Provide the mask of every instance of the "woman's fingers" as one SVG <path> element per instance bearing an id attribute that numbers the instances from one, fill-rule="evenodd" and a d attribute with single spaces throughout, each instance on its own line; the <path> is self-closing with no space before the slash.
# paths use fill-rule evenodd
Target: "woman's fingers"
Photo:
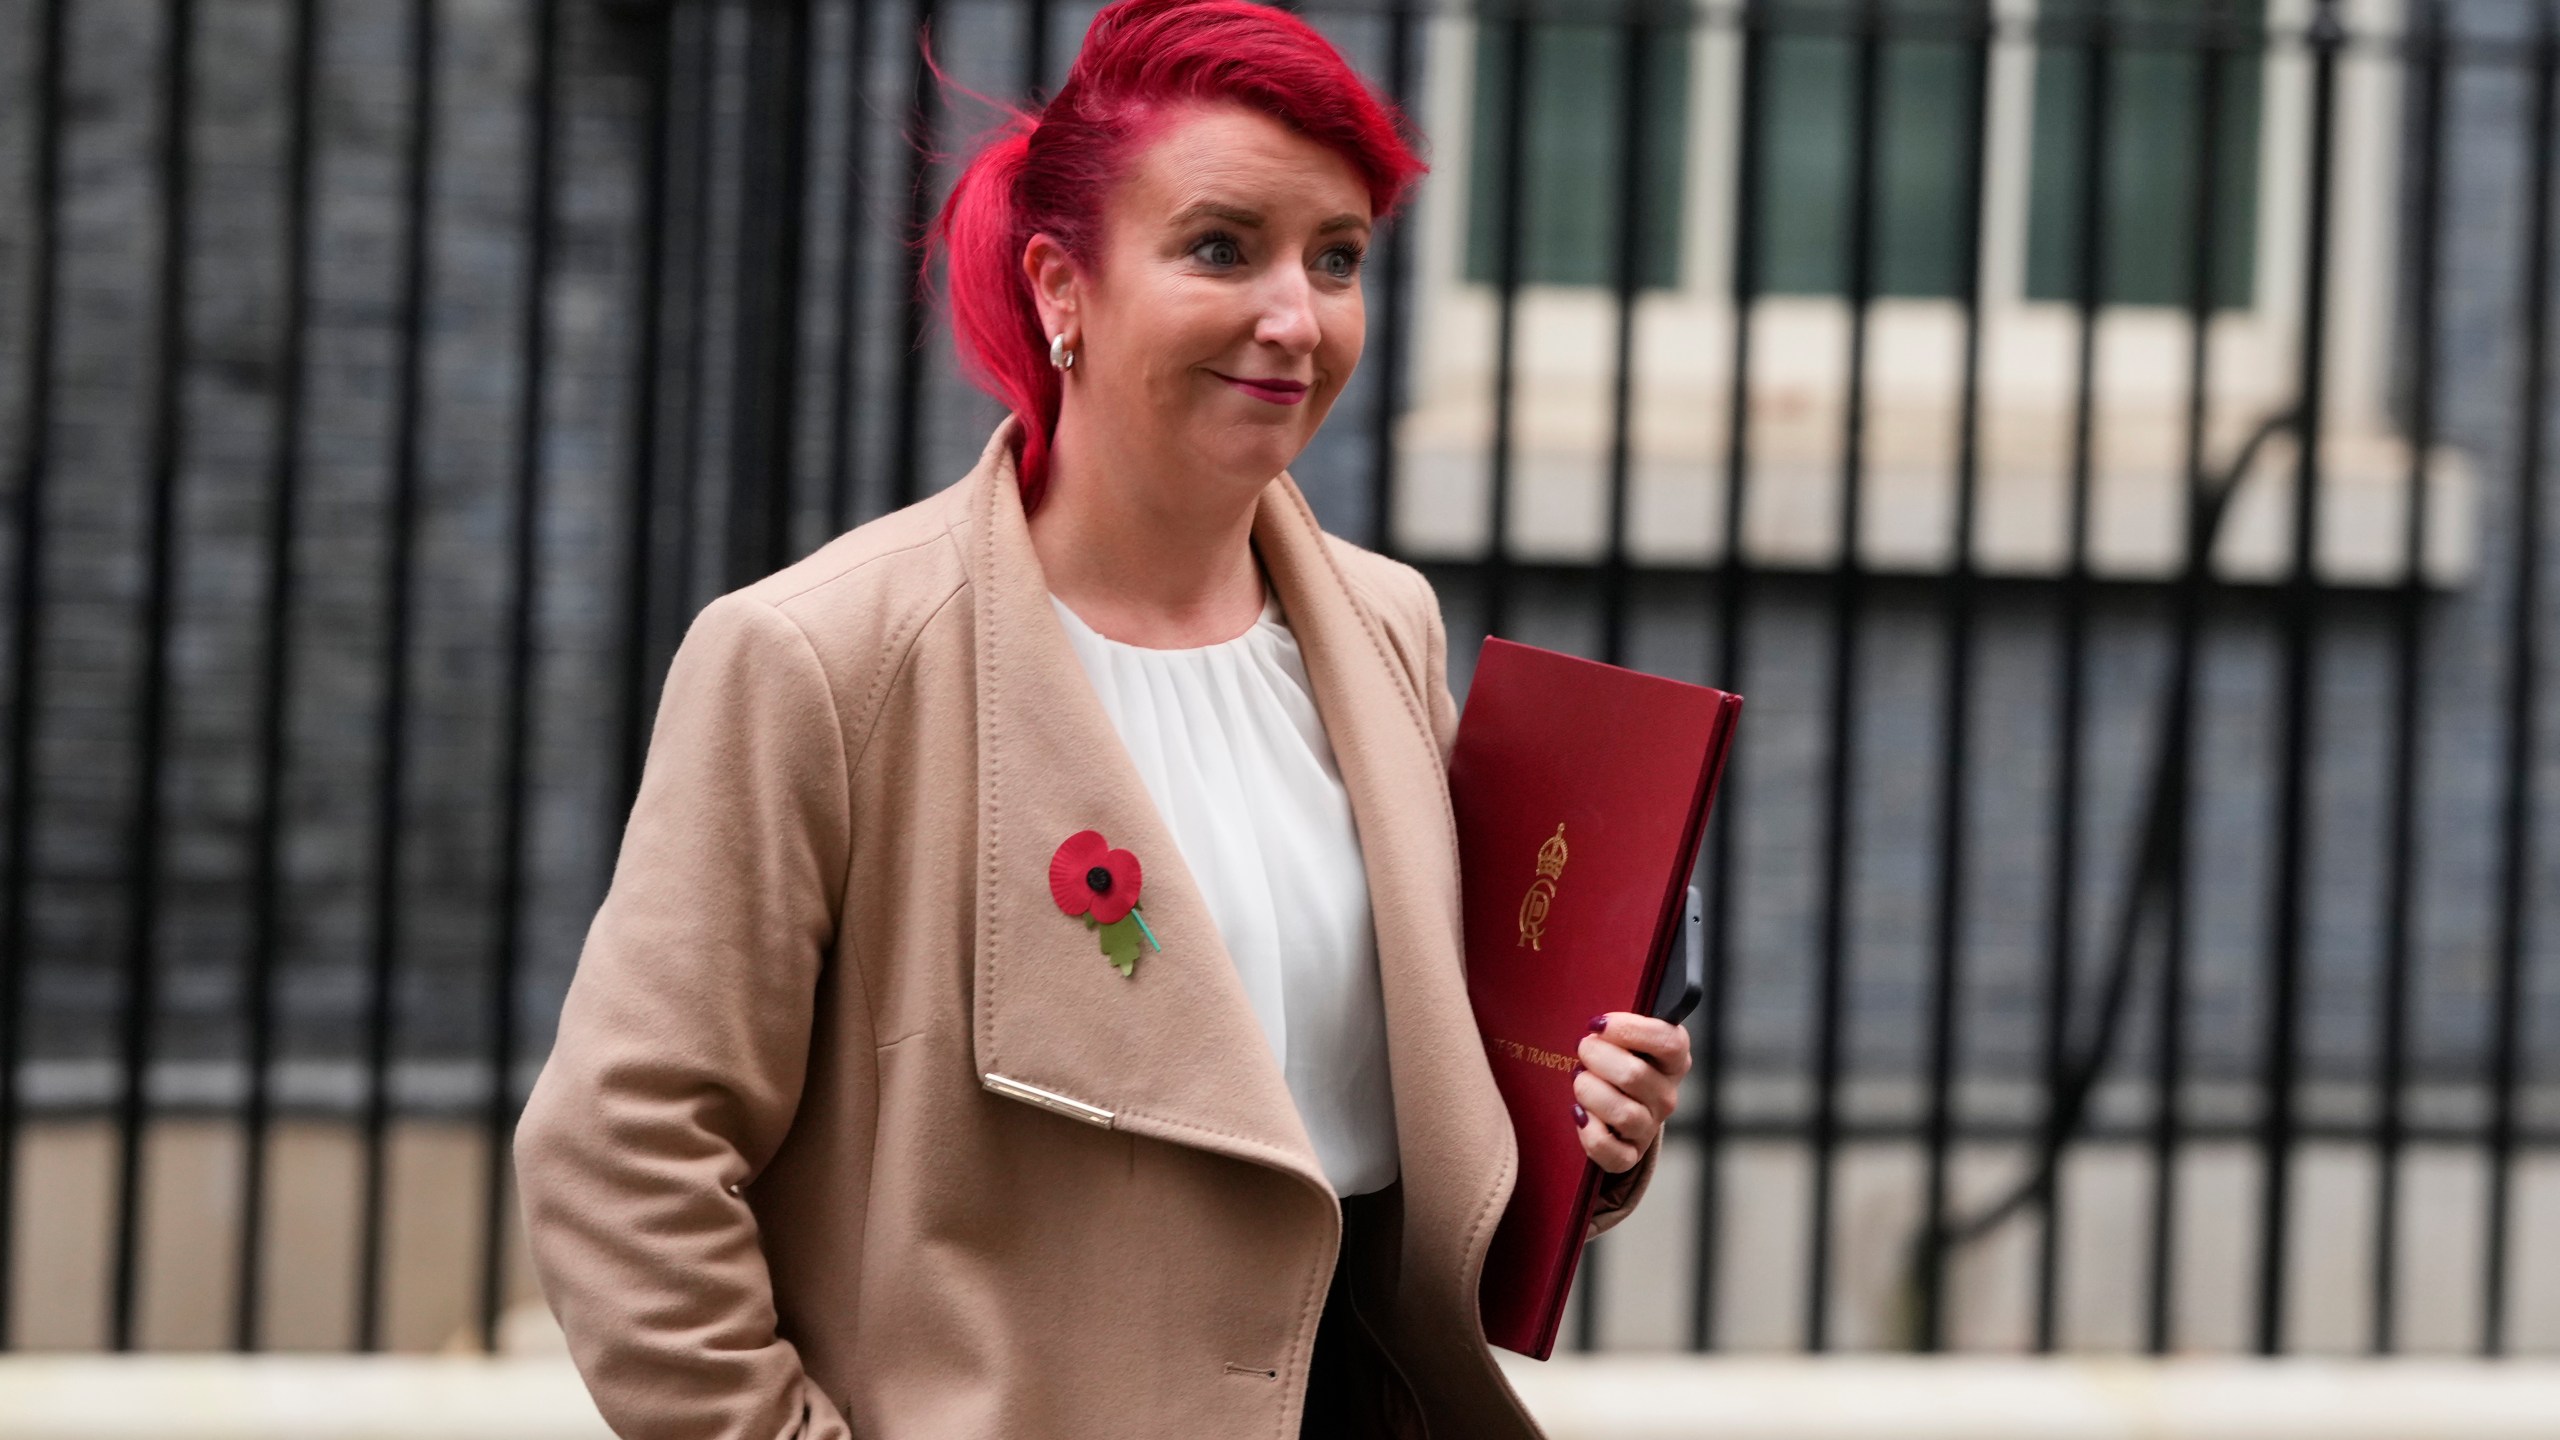
<path id="1" fill-rule="evenodd" d="M 1685 1028 L 1648 1016 L 1625 1012 L 1612 1012 L 1596 1017 L 1593 1029 L 1596 1038 L 1643 1057 L 1646 1062 L 1676 1082 L 1688 1072 L 1691 1062 L 1689 1037 Z"/>
<path id="2" fill-rule="evenodd" d="M 1585 1038 L 1577 1052 L 1582 1073 L 1591 1073 L 1650 1110 L 1657 1121 L 1667 1119 L 1676 1107 L 1678 1081 L 1641 1057 L 1596 1036 Z"/>
<path id="3" fill-rule="evenodd" d="M 1678 1084 L 1691 1065 L 1686 1030 L 1653 1018 L 1622 1011 L 1595 1018 L 1594 1030 L 1578 1046 L 1579 1065 L 1572 1080 L 1585 1150 L 1603 1169 L 1615 1173 L 1632 1167 L 1654 1140 L 1676 1108 Z"/>
<path id="4" fill-rule="evenodd" d="M 1623 1173 L 1636 1165 L 1644 1152 L 1643 1147 L 1621 1137 L 1600 1121 L 1597 1116 L 1591 1116 L 1581 1126 L 1579 1133 L 1585 1152 L 1603 1171 L 1613 1174 Z"/>
<path id="5" fill-rule="evenodd" d="M 1646 1106 L 1658 1121 L 1667 1120 L 1675 1108 L 1678 1086 L 1690 1066 L 1686 1031 L 1646 1017 L 1612 1013 L 1607 1028 L 1585 1037 L 1576 1050 L 1582 1067 Z"/>
<path id="6" fill-rule="evenodd" d="M 1591 1118 L 1641 1148 L 1650 1142 L 1659 1129 L 1661 1117 L 1639 1097 L 1633 1096 L 1593 1072 L 1587 1070 L 1573 1077 L 1572 1087 L 1576 1103 L 1580 1104 Z"/>

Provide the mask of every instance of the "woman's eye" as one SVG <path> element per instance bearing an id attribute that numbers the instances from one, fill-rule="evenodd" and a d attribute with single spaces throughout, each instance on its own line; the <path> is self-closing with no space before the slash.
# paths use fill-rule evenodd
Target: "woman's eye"
<path id="1" fill-rule="evenodd" d="M 1212 235 L 1202 239 L 1194 248 L 1194 254 L 1211 265 L 1223 267 L 1241 263 L 1243 259 L 1241 248 L 1232 237 L 1221 235 Z"/>
<path id="2" fill-rule="evenodd" d="M 1357 277 L 1364 259 L 1363 252 L 1358 247 L 1342 246 L 1327 252 L 1320 262 L 1327 274 L 1337 279 L 1348 280 Z"/>

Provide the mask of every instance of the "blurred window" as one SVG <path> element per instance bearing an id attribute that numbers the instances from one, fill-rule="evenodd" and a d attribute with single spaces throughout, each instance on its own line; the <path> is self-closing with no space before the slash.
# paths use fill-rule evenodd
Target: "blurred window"
<path id="1" fill-rule="evenodd" d="M 2150 0 L 2118 11 L 2136 26 L 2145 21 L 2165 26 L 2166 43 L 2130 26 L 2115 38 L 2108 56 L 2107 194 L 2104 204 L 2104 300 L 2123 304 L 2185 305 L 2189 296 L 2197 128 L 2210 56 L 2192 37 L 2209 12 L 2204 0 Z M 2081 163 L 2089 111 L 2087 46 L 2049 43 L 2038 50 L 2026 280 L 2030 300 L 2076 300 L 2079 287 L 2078 221 L 2083 201 Z M 2263 54 L 2253 41 L 2264 29 L 2264 0 L 2236 0 L 2223 11 L 2230 37 L 2251 37 L 2248 47 L 2222 51 L 2212 244 L 2216 257 L 2213 301 L 2219 308 L 2247 308 L 2254 296 Z M 2058 22 L 2085 22 L 2090 5 L 2046 0 L 2044 14 Z"/>
<path id="2" fill-rule="evenodd" d="M 1524 127 L 1528 153 L 1520 210 L 1523 225 L 1518 274 L 1524 283 L 1615 286 L 1619 247 L 1626 33 L 1610 26 L 1541 24 L 1517 28 L 1530 37 L 1526 87 L 1531 97 Z M 1657 289 L 1676 288 L 1689 124 L 1689 35 L 1685 24 L 1643 32 L 1647 178 L 1638 255 L 1640 285 Z M 1486 22 L 1476 28 L 1471 160 L 1466 275 L 1472 282 L 1495 283 L 1500 275 L 1501 177 L 1507 167 L 1511 26 Z"/>
<path id="3" fill-rule="evenodd" d="M 2198 38 L 2209 0 L 2116 0 L 2102 58 L 2109 96 L 2106 302 L 2181 306 L 2187 299 L 2192 166 L 2205 61 Z M 1854 10 L 1838 0 L 1772 0 L 1776 23 L 1764 52 L 1761 289 L 1776 295 L 1840 295 L 1847 287 L 1847 193 L 1856 156 Z M 1528 284 L 1611 286 L 1615 280 L 1625 59 L 1622 33 L 1608 26 L 1542 23 L 1518 28 L 1530 38 L 1519 279 Z M 1959 212 L 1967 57 L 1960 12 L 1937 0 L 1887 0 L 1900 26 L 1944 25 L 1945 39 L 1897 34 L 1879 52 L 1873 290 L 1881 297 L 1938 298 L 1957 294 L 1964 235 Z M 2083 142 L 2088 118 L 2088 60 L 2076 29 L 2092 17 L 2092 0 L 2045 0 L 2040 19 L 2054 31 L 2035 51 L 2024 299 L 2065 302 L 2077 297 Z M 2262 53 L 2255 45 L 2225 51 L 2217 146 L 2216 305 L 2245 309 L 2255 293 Z M 1647 185 L 1639 246 L 1641 285 L 1677 288 L 1685 160 L 1691 144 L 1689 46 L 1669 29 L 1646 37 Z M 1475 36 L 1466 279 L 1482 284 L 1499 279 L 1512 26 L 1483 23 Z M 2262 33 L 2265 0 L 2231 0 L 2223 15 L 2233 37 Z"/>

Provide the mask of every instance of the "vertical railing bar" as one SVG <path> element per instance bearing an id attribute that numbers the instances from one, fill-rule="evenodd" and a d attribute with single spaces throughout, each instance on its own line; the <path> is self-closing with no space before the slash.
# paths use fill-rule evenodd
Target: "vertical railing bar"
<path id="1" fill-rule="evenodd" d="M 312 284 L 316 135 L 320 122 L 316 77 L 320 18 L 317 0 L 296 0 L 287 66 L 291 113 L 285 168 L 283 285 L 277 361 L 280 381 L 266 501 L 268 524 L 262 639 L 267 660 L 260 678 L 258 729 L 260 736 L 243 987 L 245 1091 L 242 1110 L 243 1150 L 232 1348 L 245 1353 L 259 1348 L 271 1114 L 270 1068 L 276 1019 L 275 958 L 281 942 L 283 793 L 295 663 L 292 622 L 301 466 L 300 438 L 309 383 L 304 330 Z"/>
<path id="2" fill-rule="evenodd" d="M 2542 484 L 2549 374 L 2553 171 L 2560 163 L 2554 144 L 2555 94 L 2560 92 L 2560 18 L 2550 0 L 2538 6 L 2530 112 L 2533 129 L 2523 148 L 2529 161 L 2518 456 L 2516 517 L 2511 527 L 2517 558 L 2508 661 L 2509 709 L 2500 833 L 2502 873 L 2493 952 L 2496 969 L 2487 1143 L 2489 1165 L 2483 1286 L 2482 1353 L 2498 1357 L 2506 1352 L 2513 1166 L 2518 1143 L 2518 1100 L 2528 908 L 2533 891 L 2532 796 L 2539 707 L 2539 602 L 2543 507 Z"/>
<path id="3" fill-rule="evenodd" d="M 523 361 L 516 414 L 512 474 L 511 550 L 502 703 L 498 877 L 485 1008 L 493 1061 L 482 1124 L 488 1147 L 482 1194 L 482 1248 L 477 1314 L 483 1349 L 494 1355 L 505 1294 L 510 1157 L 517 1115 L 515 1069 L 526 876 L 532 861 L 528 823 L 538 589 L 544 478 L 545 395 L 550 365 L 547 307 L 554 235 L 551 203 L 556 115 L 559 96 L 559 0 L 535 0 L 528 17 L 534 53 L 524 182 L 525 264 L 518 319 L 518 345 Z"/>
<path id="4" fill-rule="evenodd" d="M 721 9 L 734 28 L 735 89 L 715 101 L 723 128 L 713 157 L 733 175 L 723 216 L 731 249 L 721 257 L 727 268 L 723 341 L 726 394 L 710 394 L 718 387 L 706 385 L 706 413 L 717 416 L 725 454 L 711 460 L 717 476 L 714 494 L 720 525 L 712 585 L 718 591 L 738 586 L 765 572 L 760 560 L 770 544 L 770 452 L 762 448 L 769 432 L 767 342 L 770 326 L 770 238 L 783 222 L 774 216 L 769 177 L 775 163 L 770 124 L 778 45 L 768 36 L 778 5 L 770 0 L 721 0 Z"/>
<path id="5" fill-rule="evenodd" d="M 1758 285 L 1764 40 L 1762 0 L 1744 0 L 1736 13 L 1738 77 L 1730 300 L 1732 330 L 1728 385 L 1723 526 L 1725 551 L 1717 574 L 1715 682 L 1731 691 L 1745 688 L 1749 557 L 1743 534 L 1747 515 L 1753 309 Z M 1726 1137 L 1725 1086 L 1730 1059 L 1732 969 L 1741 916 L 1737 840 L 1745 769 L 1729 762 L 1709 834 L 1707 867 L 1712 878 L 1708 900 L 1705 993 L 1693 1018 L 1699 1040 L 1697 1057 L 1699 1178 L 1691 1348 L 1710 1351 L 1716 1343 L 1715 1310 L 1721 1273 L 1723 1151 Z"/>
<path id="6" fill-rule="evenodd" d="M 1881 92 L 1881 0 L 1858 0 L 1853 69 L 1855 135 L 1846 238 L 1849 330 L 1837 561 L 1831 575 L 1831 752 L 1824 793 L 1823 913 L 1818 985 L 1814 1111 L 1811 1130 L 1813 1168 L 1805 1348 L 1816 1353 L 1828 1349 L 1835 1173 L 1840 1134 L 1839 1104 L 1854 871 L 1855 728 L 1859 706 L 1860 620 L 1864 612 L 1865 578 L 1860 542 L 1864 481 L 1867 348 L 1874 276 L 1873 195 L 1879 143 L 1878 104 Z"/>
<path id="7" fill-rule="evenodd" d="M 2183 1108 L 2186 910 L 2185 856 L 2192 672 L 2202 621 L 2202 588 L 2210 554 L 2200 549 L 2199 510 L 2210 408 L 2210 346 L 2215 260 L 2213 219 L 2218 157 L 2221 56 L 2217 47 L 2221 6 L 2210 5 L 2195 55 L 2202 73 L 2198 89 L 2196 150 L 2190 157 L 2188 340 L 2182 564 L 2172 605 L 2171 713 L 2164 731 L 2163 763 L 2177 770 L 2164 780 L 2167 842 L 2174 857 L 2163 880 L 2161 979 L 2156 1001 L 2157 1034 L 2153 1065 L 2154 1107 L 2147 1136 L 2151 1153 L 2150 1234 L 2145 1283 L 2145 1344 L 2151 1354 L 2164 1354 L 2170 1342 L 2177 1224 L 2177 1184 L 2183 1140 Z"/>
<path id="8" fill-rule="evenodd" d="M 135 786 L 129 828 L 123 1001 L 117 1110 L 118 1152 L 110 1347 L 120 1352 L 135 1348 L 141 1283 L 140 1248 L 148 1101 L 146 1079 L 158 997 L 156 943 L 161 905 L 157 882 L 162 848 L 160 801 L 168 712 L 173 577 L 182 453 L 181 418 L 188 355 L 188 239 L 193 179 L 186 127 L 193 104 L 194 0 L 165 0 L 158 166 L 161 180 L 155 367 L 144 473 L 148 486 L 140 621 L 144 641 L 135 704 Z"/>
<path id="9" fill-rule="evenodd" d="M 1628 565 L 1626 543 L 1633 390 L 1645 154 L 1647 42 L 1652 26 L 1647 0 L 1631 0 L 1619 23 L 1621 35 L 1618 228 L 1614 293 L 1615 312 L 1607 534 L 1602 565 L 1602 658 L 1613 665 L 1625 663 Z M 1586 1352 L 1598 1349 L 1604 1275 L 1598 1265 L 1587 1265 L 1581 1273 L 1576 1349 Z"/>
<path id="10" fill-rule="evenodd" d="M 652 576 L 659 546 L 661 397 L 664 392 L 663 340 L 670 199 L 670 134 L 676 59 L 673 4 L 644 14 L 647 77 L 642 124 L 647 128 L 641 163 L 642 194 L 634 285 L 635 335 L 630 387 L 627 541 L 618 701 L 620 753 L 617 783 L 608 797 L 602 836 L 618 837 L 636 796 L 646 753 L 650 714 Z"/>
<path id="11" fill-rule="evenodd" d="M 1601 575 L 1602 659 L 1612 664 L 1626 663 L 1628 563 L 1626 542 L 1636 335 L 1642 237 L 1647 92 L 1648 42 L 1653 28 L 1649 0 L 1630 0 L 1618 22 L 1621 41 L 1619 129 L 1618 227 L 1613 294 L 1615 313 L 1608 473 L 1608 520 Z M 1595 1263 L 1581 1271 L 1575 1348 L 1586 1353 L 1598 1349 L 1604 1273 Z"/>
<path id="12" fill-rule="evenodd" d="M 1991 0 L 1972 0 L 1967 10 L 1973 27 L 1965 118 L 1963 170 L 1957 200 L 1964 233 L 1957 267 L 1963 329 L 1952 550 L 1946 584 L 1946 680 L 1942 709 L 1937 871 L 1935 885 L 1926 1190 L 1918 1303 L 1919 1349 L 1932 1352 L 1945 1348 L 1950 1152 L 1954 1137 L 1968 835 L 1966 793 L 1970 772 L 1970 723 L 1975 655 L 1975 558 L 1980 465 L 1983 229 L 1992 27 Z"/>
<path id="13" fill-rule="evenodd" d="M 785 76 L 780 152 L 776 159 L 783 190 L 773 210 L 777 246 L 773 259 L 775 352 L 766 397 L 772 407 L 769 453 L 775 458 L 767 467 L 770 525 L 763 571 L 777 569 L 830 537 L 832 491 L 811 506 L 801 500 L 803 340 L 811 236 L 819 230 L 818 187 L 810 184 L 810 169 L 820 153 L 811 136 L 815 97 L 828 56 L 817 40 L 814 0 L 789 0 L 777 7 L 782 27 L 781 69 Z M 819 533 L 803 538 L 799 518 L 811 513 Z"/>
<path id="14" fill-rule="evenodd" d="M 1024 0 L 1024 52 L 1018 87 L 1026 105 L 1036 104 L 1041 98 L 1051 60 L 1050 32 L 1052 19 L 1052 0 Z"/>
<path id="15" fill-rule="evenodd" d="M 2428 456 L 2434 444 L 2440 236 L 2443 198 L 2441 155 L 2446 52 L 2442 0 L 2417 0 L 2407 60 L 2416 81 L 2415 161 L 2408 433 L 2410 465 L 2407 477 L 2402 582 L 2394 599 L 2393 632 L 2395 707 L 2381 985 L 2377 999 L 2379 1063 L 2375 1132 L 2376 1193 L 2370 1294 L 2372 1351 L 2380 1356 L 2395 1352 L 2398 1248 L 2408 1050 L 2407 1006 L 2412 1002 L 2417 817 L 2425 716 L 2422 693 L 2428 518 L 2432 495 Z"/>
<path id="16" fill-rule="evenodd" d="M 2194 52 L 2199 71 L 2189 201 L 2187 388 L 2183 459 L 2182 564 L 2172 604 L 2172 708 L 2164 738 L 2164 763 L 2176 768 L 2164 781 L 2167 806 L 2164 837 L 2170 857 L 2161 881 L 2162 968 L 2157 999 L 2151 1149 L 2150 1239 L 2145 1282 L 2145 1349 L 2153 1355 L 2167 1354 L 2172 1340 L 2176 1245 L 2178 1241 L 2177 1187 L 2185 1137 L 2183 1100 L 2191 903 L 2188 870 L 2195 677 L 2212 562 L 2205 512 L 2205 471 L 2211 401 L 2211 335 L 2219 259 L 2217 243 L 2223 106 L 2230 44 L 2225 0 L 2210 0 Z"/>
<path id="17" fill-rule="evenodd" d="M 366 1063 L 355 1348 L 367 1352 L 380 1349 L 390 1076 L 400 932 L 406 914 L 402 886 L 410 760 L 408 741 L 409 651 L 417 604 L 415 577 L 424 457 L 421 429 L 424 381 L 425 299 L 432 252 L 426 241 L 433 222 L 433 175 L 441 36 L 437 0 L 411 0 L 409 45 L 410 85 L 403 230 L 398 259 L 400 284 L 386 529 L 384 683 L 376 780 L 368 1005 L 364 1025 Z"/>
<path id="18" fill-rule="evenodd" d="M 2282 1348 L 2293 1154 L 2297 1128 L 2294 1091 L 2299 1069 L 2300 984 L 2308 894 L 2313 710 L 2318 692 L 2316 625 L 2320 583 L 2317 572 L 2327 285 L 2338 52 L 2343 40 L 2336 0 L 2320 0 L 2306 38 L 2311 60 L 2312 99 L 2295 488 L 2292 519 L 2292 574 L 2284 590 L 2282 628 L 2285 656 L 2280 695 L 2280 807 L 2276 848 L 2276 911 L 2270 958 L 2267 1047 L 2261 1084 L 2261 1145 L 2264 1179 L 2260 1193 L 2256 1350 L 2271 1356 Z"/>
<path id="19" fill-rule="evenodd" d="M 737 298 L 730 403 L 730 461 L 726 584 L 740 586 L 785 564 L 791 546 L 798 488 L 797 404 L 802 240 L 808 227 L 806 174 L 810 0 L 780 0 L 747 8 L 746 117 L 740 135 L 742 177 L 734 288 Z"/>
<path id="20" fill-rule="evenodd" d="M 847 19 L 846 106 L 843 125 L 842 208 L 839 217 L 838 251 L 840 276 L 832 373 L 835 379 L 836 401 L 828 436 L 827 468 L 832 525 L 839 532 L 856 524 L 857 497 L 853 471 L 853 428 L 860 401 L 864 283 L 863 260 L 868 227 L 870 122 L 866 98 L 871 63 L 870 44 L 872 21 L 866 0 L 844 0 Z"/>
<path id="21" fill-rule="evenodd" d="M 713 366 L 706 361 L 712 346 L 713 268 L 718 249 L 717 198 L 713 163 L 720 135 L 721 18 L 729 0 L 695 0 L 690 9 L 696 20 L 691 44 L 678 44 L 679 54 L 692 57 L 686 87 L 693 101 L 686 169 L 687 246 L 684 311 L 688 327 L 679 383 L 683 413 L 676 465 L 678 509 L 684 520 L 677 584 L 669 587 L 668 630 L 680 630 L 705 597 L 707 547 L 693 532 L 700 525 L 711 480 L 705 460 L 704 417 L 712 412 Z M 662 675 L 666 655 L 652 650 L 651 668 Z"/>
<path id="22" fill-rule="evenodd" d="M 2046 919 L 2047 998 L 2042 1050 L 2046 1074 L 2045 1143 L 2056 1179 L 2044 1191 L 2038 1269 L 2038 1347 L 2050 1351 L 2057 1341 L 2063 1175 L 2067 1168 L 2070 1068 L 2067 1050 L 2079 925 L 2079 877 L 2090 587 L 2089 550 L 2097 409 L 2097 352 L 2108 255 L 2105 200 L 2112 182 L 2108 148 L 2113 13 L 2109 0 L 2093 0 L 2081 50 L 2082 96 L 2075 288 L 2076 341 L 2065 565 L 2059 589 L 2051 882 Z"/>
<path id="23" fill-rule="evenodd" d="M 1514 442 L 1518 307 L 1524 243 L 1529 97 L 1527 93 L 1529 28 L 1522 18 L 1530 0 L 1504 0 L 1499 33 L 1503 38 L 1503 120 L 1497 195 L 1496 269 L 1497 311 L 1489 481 L 1487 554 L 1479 580 L 1482 624 L 1487 635 L 1499 635 L 1507 628 L 1509 582 L 1509 516 Z M 1593 1320 L 1590 1299 L 1597 1266 L 1581 1268 L 1576 1278 L 1576 1339 L 1584 1339 Z"/>
<path id="24" fill-rule="evenodd" d="M 24 1119 L 19 1080 L 28 974 L 30 855 L 34 825 L 34 737 L 40 709 L 38 695 L 47 494 L 49 490 L 61 227 L 60 178 L 65 129 L 68 0 L 43 0 L 36 19 L 34 119 L 28 141 L 32 172 L 29 188 L 28 231 L 30 285 L 19 446 L 14 462 L 10 717 L 6 754 L 6 846 L 0 857 L 0 1350 L 12 1346 L 19 1143 Z"/>
<path id="25" fill-rule="evenodd" d="M 921 496 L 922 397 L 925 381 L 928 280 L 917 261 L 932 212 L 932 164 L 939 119 L 939 99 L 924 45 L 929 44 L 938 0 L 914 0 L 917 51 L 910 73 L 910 127 L 907 151 L 905 227 L 901 237 L 907 248 L 901 297 L 899 366 L 892 450 L 893 509 L 903 507 Z"/>
<path id="26" fill-rule="evenodd" d="M 1370 480 L 1371 549 L 1390 556 L 1396 553 L 1393 517 L 1398 474 L 1396 432 L 1404 395 L 1415 221 L 1409 203 L 1388 227 L 1384 241 L 1381 298 L 1381 324 L 1374 362 L 1376 397 L 1370 417 L 1372 456 Z M 1400 115 L 1409 113 L 1418 82 L 1419 47 L 1415 42 L 1414 0 L 1390 0 L 1387 68 L 1391 94 Z"/>
<path id="27" fill-rule="evenodd" d="M 1519 294 L 1525 242 L 1528 116 L 1533 104 L 1528 93 L 1530 28 L 1522 17 L 1527 0 L 1504 0 L 1500 25 L 1505 44 L 1502 167 L 1497 188 L 1496 286 L 1497 305 L 1492 427 L 1490 442 L 1488 549 L 1481 574 L 1483 624 L 1488 635 L 1502 635 L 1508 620 L 1510 502 L 1513 476 Z"/>
<path id="28" fill-rule="evenodd" d="M 1632 18 L 1621 21 L 1624 46 L 1621 70 L 1619 209 L 1614 303 L 1616 307 L 1608 471 L 1608 526 L 1602 578 L 1602 658 L 1613 665 L 1626 663 L 1629 566 L 1627 547 L 1635 355 L 1645 195 L 1649 51 L 1656 34 L 1649 0 L 1631 0 Z"/>

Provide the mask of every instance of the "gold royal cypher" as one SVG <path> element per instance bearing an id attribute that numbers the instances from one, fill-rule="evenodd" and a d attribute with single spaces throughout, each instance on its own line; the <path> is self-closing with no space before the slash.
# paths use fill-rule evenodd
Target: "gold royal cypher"
<path id="1" fill-rule="evenodd" d="M 1542 844 L 1538 853 L 1537 873 L 1524 896 L 1519 909 L 1519 944 L 1539 951 L 1550 908 L 1568 857 L 1564 824 L 1560 822 L 1555 833 Z"/>

